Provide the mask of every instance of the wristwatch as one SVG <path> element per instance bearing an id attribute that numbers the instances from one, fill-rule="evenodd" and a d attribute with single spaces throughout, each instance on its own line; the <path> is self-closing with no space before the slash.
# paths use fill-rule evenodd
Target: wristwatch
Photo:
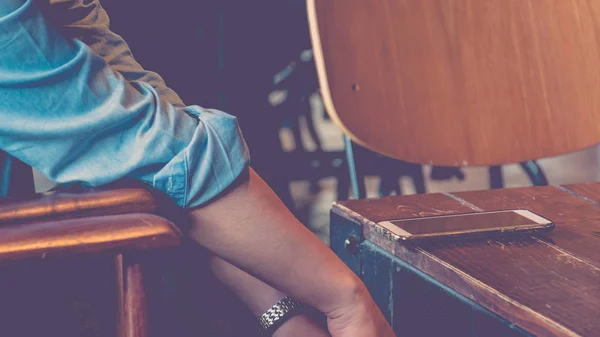
<path id="1" fill-rule="evenodd" d="M 278 328 L 288 319 L 298 314 L 301 307 L 301 303 L 294 299 L 288 296 L 284 298 L 279 301 L 259 317 L 258 319 L 263 332 L 267 334 L 272 334 Z"/>

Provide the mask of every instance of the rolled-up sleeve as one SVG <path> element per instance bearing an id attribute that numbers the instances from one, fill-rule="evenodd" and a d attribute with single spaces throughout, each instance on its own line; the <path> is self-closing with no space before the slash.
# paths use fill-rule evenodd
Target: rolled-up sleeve
<path id="1" fill-rule="evenodd" d="M 139 179 L 168 194 L 182 207 L 193 207 L 202 205 L 228 187 L 248 167 L 249 155 L 235 118 L 222 112 L 191 106 L 186 107 L 174 106 L 160 97 L 152 86 L 143 82 L 127 81 L 81 41 L 64 38 L 56 28 L 48 23 L 32 0 L 28 0 L 25 5 L 9 15 L 0 18 L 0 148 L 34 167 L 57 183 L 80 182 L 91 185 L 102 185 L 127 177 Z"/>

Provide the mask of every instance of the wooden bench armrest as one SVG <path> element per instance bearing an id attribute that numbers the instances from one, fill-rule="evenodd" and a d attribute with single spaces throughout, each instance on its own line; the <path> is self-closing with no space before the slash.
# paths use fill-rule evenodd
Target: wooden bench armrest
<path id="1" fill-rule="evenodd" d="M 0 199 L 0 226 L 20 223 L 54 221 L 90 217 L 135 213 L 141 213 L 156 214 L 168 219 L 180 226 L 187 223 L 187 213 L 179 208 L 165 195 L 139 182 L 121 182 L 113 185 L 97 188 L 83 188 L 69 189 L 39 194 L 26 199 L 16 199 L 4 198 Z"/>
<path id="2" fill-rule="evenodd" d="M 27 259 L 61 257 L 82 254 L 109 252 L 119 253 L 127 251 L 135 251 L 176 246 L 181 243 L 181 232 L 173 223 L 166 219 L 152 214 L 133 213 L 129 214 L 92 217 L 66 220 L 15 224 L 0 226 L 0 265 Z"/>

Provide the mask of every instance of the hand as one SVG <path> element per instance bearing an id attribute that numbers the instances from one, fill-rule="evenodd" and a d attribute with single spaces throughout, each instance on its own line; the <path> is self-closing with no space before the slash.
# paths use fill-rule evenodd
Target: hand
<path id="1" fill-rule="evenodd" d="M 273 333 L 273 337 L 330 337 L 330 335 L 314 323 L 308 316 L 304 315 L 300 315 L 292 317 L 288 320 L 282 325 Z"/>
<path id="2" fill-rule="evenodd" d="M 334 310 L 327 315 L 328 319 L 328 327 L 329 331 L 333 337 L 396 337 L 390 326 L 366 290 L 363 285 L 356 293 L 355 296 L 343 305 Z"/>

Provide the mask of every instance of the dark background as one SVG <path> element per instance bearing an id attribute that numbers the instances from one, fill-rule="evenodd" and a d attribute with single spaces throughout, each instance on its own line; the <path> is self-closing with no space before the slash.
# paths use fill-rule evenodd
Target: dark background
<path id="1" fill-rule="evenodd" d="M 305 4 L 303 0 L 272 0 L 250 1 L 214 0 L 193 1 L 185 0 L 155 1 L 131 0 L 101 0 L 109 14 L 112 30 L 124 37 L 138 62 L 147 69 L 157 72 L 164 78 L 168 86 L 175 90 L 188 105 L 194 104 L 223 110 L 238 117 L 252 157 L 252 166 L 275 190 L 288 206 L 292 205 L 286 180 L 280 169 L 283 158 L 278 133 L 283 118 L 268 103 L 267 96 L 273 89 L 273 76 L 298 56 L 301 50 L 310 48 L 310 43 Z"/>

